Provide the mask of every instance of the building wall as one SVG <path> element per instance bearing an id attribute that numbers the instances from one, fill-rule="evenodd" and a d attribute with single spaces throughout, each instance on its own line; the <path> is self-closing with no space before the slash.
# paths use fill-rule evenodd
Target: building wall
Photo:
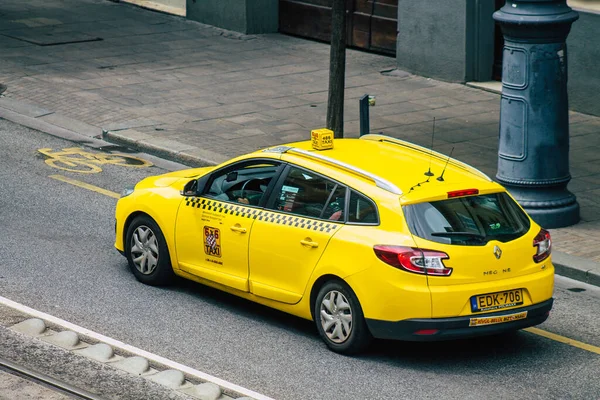
<path id="1" fill-rule="evenodd" d="M 399 0 L 397 50 L 397 68 L 416 74 L 454 82 L 479 81 L 491 80 L 491 65 L 493 57 L 489 50 L 493 48 L 493 0 L 447 0 L 440 2 L 433 0 Z M 580 17 L 573 25 L 567 40 L 568 52 L 568 69 L 569 108 L 575 111 L 600 116 L 600 39 L 600 13 L 578 10 Z"/>
<path id="2" fill-rule="evenodd" d="M 466 0 L 446 0 L 442 2 L 429 0 L 398 0 L 398 30 L 396 55 L 398 68 L 420 75 L 438 78 L 449 81 L 464 81 L 466 74 L 466 27 L 467 23 Z"/>
<path id="3" fill-rule="evenodd" d="M 568 72 L 569 108 L 583 113 L 600 116 L 600 15 L 579 10 L 580 19 L 573 23 L 571 31 L 567 39 L 568 61 Z"/>
<path id="4" fill-rule="evenodd" d="M 247 34 L 254 34 L 278 32 L 278 0 L 187 0 L 187 18 L 210 25 Z"/>

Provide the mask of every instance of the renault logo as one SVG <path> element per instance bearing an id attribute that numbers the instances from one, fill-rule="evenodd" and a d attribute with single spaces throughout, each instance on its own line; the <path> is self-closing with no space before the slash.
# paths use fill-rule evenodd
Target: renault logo
<path id="1" fill-rule="evenodd" d="M 497 244 L 494 248 L 494 254 L 497 259 L 500 259 L 502 255 L 502 251 Z"/>

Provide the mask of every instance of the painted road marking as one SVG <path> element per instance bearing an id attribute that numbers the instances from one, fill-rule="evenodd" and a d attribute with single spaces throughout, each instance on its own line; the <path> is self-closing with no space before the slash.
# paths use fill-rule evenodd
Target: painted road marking
<path id="1" fill-rule="evenodd" d="M 61 151 L 53 152 L 51 148 L 44 148 L 37 150 L 48 158 L 44 162 L 51 167 L 71 172 L 84 173 L 97 173 L 102 172 L 102 168 L 98 165 L 114 165 L 135 168 L 146 168 L 152 166 L 152 163 L 139 157 L 123 154 L 114 154 L 99 152 L 94 153 L 85 151 L 84 149 L 76 147 L 66 148 Z"/>
<path id="2" fill-rule="evenodd" d="M 182 372 L 203 381 L 211 382 L 224 388 L 248 397 L 258 400 L 274 400 L 274 399 L 237 385 L 189 367 L 155 354 L 146 351 L 87 329 L 45 313 L 34 309 L 0 296 L 0 303 L 22 312 L 80 334 L 107 344 L 113 347 L 129 353 L 143 357 L 151 361 Z"/>
<path id="3" fill-rule="evenodd" d="M 532 327 L 530 328 L 525 328 L 524 330 L 530 333 L 537 335 L 556 341 L 575 347 L 591 352 L 598 354 L 600 354 L 600 347 L 588 344 L 556 334 L 543 330 L 536 328 Z"/>
<path id="4" fill-rule="evenodd" d="M 111 197 L 118 199 L 121 197 L 120 194 L 83 182 L 70 178 L 59 175 L 49 175 L 50 178 L 64 182 L 89 190 Z"/>

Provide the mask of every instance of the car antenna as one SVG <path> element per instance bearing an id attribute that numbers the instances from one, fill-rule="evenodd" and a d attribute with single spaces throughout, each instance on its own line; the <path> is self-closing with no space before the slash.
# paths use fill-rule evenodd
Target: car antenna
<path id="1" fill-rule="evenodd" d="M 444 181 L 443 175 L 444 175 L 446 168 L 451 157 L 454 149 L 454 146 L 453 146 L 447 160 L 443 170 L 441 174 L 437 179 L 439 181 Z"/>
<path id="2" fill-rule="evenodd" d="M 431 172 L 431 162 L 433 150 L 434 143 L 435 123 L 435 118 L 434 116 L 433 121 L 432 135 L 431 142 L 430 155 L 430 159 L 428 171 L 424 173 L 424 175 L 430 177 L 435 175 Z"/>

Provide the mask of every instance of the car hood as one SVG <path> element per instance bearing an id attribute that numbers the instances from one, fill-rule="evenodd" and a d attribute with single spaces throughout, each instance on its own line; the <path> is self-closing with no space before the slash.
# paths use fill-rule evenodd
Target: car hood
<path id="1" fill-rule="evenodd" d="M 201 167 L 203 168 L 198 168 L 175 171 L 160 175 L 147 177 L 141 181 L 136 185 L 136 189 L 141 189 L 155 187 L 166 187 L 171 186 L 180 181 L 182 181 L 181 188 L 190 180 L 198 177 L 214 169 L 216 167 Z"/>

